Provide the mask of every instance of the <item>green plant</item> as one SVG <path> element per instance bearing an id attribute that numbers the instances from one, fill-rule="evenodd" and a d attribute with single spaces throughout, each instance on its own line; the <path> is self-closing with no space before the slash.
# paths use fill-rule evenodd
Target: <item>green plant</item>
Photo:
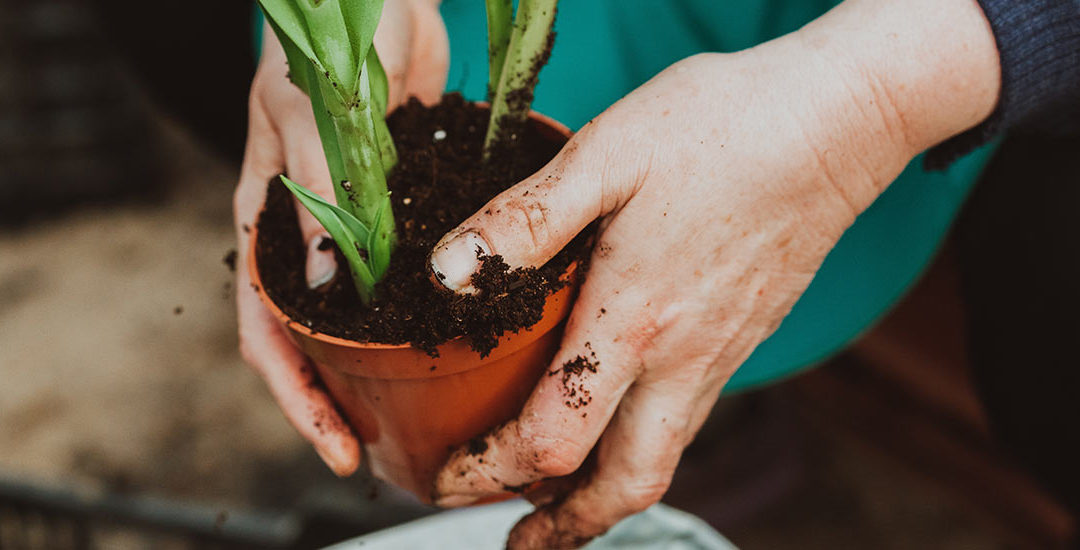
<path id="1" fill-rule="evenodd" d="M 325 228 L 346 258 L 357 292 L 365 304 L 376 298 L 375 286 L 386 273 L 397 237 L 386 180 L 398 157 L 385 120 L 387 105 L 387 76 L 371 43 L 382 12 L 383 0 L 259 0 L 260 6 L 285 51 L 292 81 L 309 96 L 334 187 L 336 206 L 282 175 L 283 183 Z M 515 14 L 511 0 L 486 0 L 489 44 L 489 93 L 492 102 L 490 123 L 484 146 L 484 159 L 488 158 L 499 139 L 513 139 L 528 117 L 539 72 L 550 50 L 557 0 L 520 0 Z"/>
<path id="2" fill-rule="evenodd" d="M 366 304 L 375 298 L 375 285 L 385 274 L 396 239 L 394 220 L 386 184 L 386 176 L 396 163 L 396 152 L 385 121 L 387 102 L 387 78 L 372 43 L 383 5 L 382 0 L 259 0 L 259 4 L 285 51 L 292 81 L 309 96 L 334 187 L 336 206 L 282 176 L 283 182 L 328 231 L 346 258 L 358 293 Z"/>
<path id="3" fill-rule="evenodd" d="M 557 0 L 519 0 L 516 12 L 512 14 L 511 0 L 486 0 L 489 50 L 489 94 L 491 101 L 490 121 L 484 144 L 484 157 L 489 158 L 495 147 L 504 145 L 499 139 L 514 139 L 515 133 L 523 127 L 530 111 L 539 72 L 547 60 L 554 36 L 553 27 L 557 6 Z"/>

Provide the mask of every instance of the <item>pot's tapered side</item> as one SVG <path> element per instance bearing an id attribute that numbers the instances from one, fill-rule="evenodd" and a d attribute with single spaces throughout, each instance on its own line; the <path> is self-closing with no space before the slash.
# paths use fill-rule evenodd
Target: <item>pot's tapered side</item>
<path id="1" fill-rule="evenodd" d="M 248 264 L 254 287 L 265 305 L 281 323 L 301 350 L 312 359 L 323 381 L 364 445 L 366 463 L 377 477 L 401 486 L 429 503 L 435 476 L 451 450 L 516 416 L 559 348 L 564 322 L 570 312 L 577 289 L 576 263 L 571 265 L 563 276 L 570 283 L 548 297 L 540 322 L 513 334 L 504 334 L 490 354 L 482 359 L 462 337 L 438 346 L 438 358 L 407 345 L 389 345 L 355 342 L 316 332 L 287 316 L 267 295 L 260 280 L 255 251 L 259 233 L 253 228 Z M 547 117 L 534 113 L 529 116 L 542 134 L 563 144 L 570 137 L 569 129 Z"/>
<path id="2" fill-rule="evenodd" d="M 558 322 L 544 330 L 525 331 L 512 336 L 528 340 L 513 353 L 491 360 L 480 361 L 477 353 L 468 350 L 473 360 L 464 364 L 462 356 L 433 359 L 423 354 L 432 376 L 423 378 L 381 378 L 365 376 L 350 364 L 315 362 L 321 377 L 363 441 L 367 461 L 373 473 L 414 493 L 426 501 L 430 495 L 435 475 L 452 449 L 516 416 L 557 350 L 561 336 L 562 323 Z M 550 298 L 544 318 L 562 321 L 569 312 L 571 289 L 567 288 Z M 370 354 L 358 348 L 354 353 L 357 361 L 370 363 L 380 370 L 395 363 L 395 352 Z M 400 355 L 419 353 L 413 348 L 398 349 Z M 439 369 L 458 370 L 441 376 Z M 318 345 L 309 341 L 305 349 Z M 461 370 L 467 364 L 474 368 Z"/>

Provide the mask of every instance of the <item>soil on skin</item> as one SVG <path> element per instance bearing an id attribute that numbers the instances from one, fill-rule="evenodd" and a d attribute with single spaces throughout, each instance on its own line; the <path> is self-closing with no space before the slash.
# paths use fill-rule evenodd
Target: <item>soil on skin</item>
<path id="1" fill-rule="evenodd" d="M 590 350 L 591 359 L 582 354 L 564 363 L 562 367 L 549 371 L 548 376 L 561 375 L 561 381 L 565 398 L 564 405 L 573 409 L 579 409 L 591 403 L 592 399 L 591 392 L 586 386 L 583 379 L 586 373 L 597 373 L 599 362 L 595 360 L 596 354 Z M 587 342 L 586 347 L 590 347 Z"/>
<path id="2" fill-rule="evenodd" d="M 483 435 L 472 438 L 468 441 L 466 449 L 466 454 L 470 456 L 478 456 L 484 454 L 487 450 L 489 446 L 485 440 Z"/>
<path id="3" fill-rule="evenodd" d="M 357 341 L 396 344 L 409 343 L 434 355 L 436 346 L 458 336 L 469 336 L 472 347 L 484 357 L 492 350 L 500 335 L 531 326 L 540 320 L 546 297 L 566 284 L 558 279 L 572 261 L 587 257 L 587 230 L 540 269 L 509 269 L 500 256 L 482 257 L 482 267 L 472 280 L 479 293 L 467 296 L 454 294 L 431 282 L 428 255 L 435 244 L 448 231 L 482 208 L 489 199 L 538 170 L 556 154 L 564 143 L 550 141 L 530 124 L 520 136 L 517 154 L 501 156 L 487 167 L 479 160 L 487 125 L 488 110 L 466 102 L 459 94 L 449 94 L 437 106 L 428 108 L 413 99 L 387 119 L 398 149 L 399 162 L 388 181 L 399 237 L 389 270 L 377 289 L 379 299 L 368 307 L 359 300 L 339 251 L 337 277 L 322 288 L 311 291 L 305 281 L 305 249 L 298 227 L 294 199 L 277 177 L 269 182 L 266 206 L 258 221 L 257 257 L 265 290 L 286 314 L 316 331 Z M 444 140 L 433 137 L 438 130 L 446 132 Z"/>

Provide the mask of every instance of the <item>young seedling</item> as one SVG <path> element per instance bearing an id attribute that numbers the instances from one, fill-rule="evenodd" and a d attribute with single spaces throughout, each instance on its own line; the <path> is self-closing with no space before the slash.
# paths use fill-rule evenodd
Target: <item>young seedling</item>
<path id="1" fill-rule="evenodd" d="M 540 70 L 547 61 L 554 35 L 553 26 L 558 0 L 519 0 L 511 25 L 511 0 L 486 0 L 489 48 L 489 94 L 491 102 L 490 121 L 484 144 L 484 158 L 489 159 L 495 147 L 512 146 L 512 143 L 500 143 L 499 140 L 513 140 L 527 120 Z"/>
<path id="2" fill-rule="evenodd" d="M 356 289 L 365 304 L 375 299 L 375 285 L 385 274 L 396 239 L 395 225 L 385 178 L 397 161 L 396 152 L 385 121 L 387 102 L 387 77 L 372 45 L 373 38 L 382 10 L 383 0 L 258 0 L 262 9 L 286 53 L 291 79 L 309 97 L 334 187 L 336 206 L 283 176 L 282 181 L 330 234 L 346 258 Z"/>
<path id="3" fill-rule="evenodd" d="M 369 304 L 375 297 L 375 286 L 386 272 L 397 237 L 386 182 L 387 175 L 398 160 L 385 120 L 387 104 L 387 76 L 371 43 L 382 11 L 383 0 L 258 0 L 261 7 L 285 51 L 292 81 L 309 96 L 334 188 L 336 206 L 282 175 L 283 183 L 332 236 L 347 261 L 358 295 Z M 529 115 L 538 75 L 550 51 L 557 0 L 519 0 L 515 14 L 511 0 L 487 0 L 491 115 L 484 146 L 484 159 L 489 158 L 495 145 L 510 147 Z"/>

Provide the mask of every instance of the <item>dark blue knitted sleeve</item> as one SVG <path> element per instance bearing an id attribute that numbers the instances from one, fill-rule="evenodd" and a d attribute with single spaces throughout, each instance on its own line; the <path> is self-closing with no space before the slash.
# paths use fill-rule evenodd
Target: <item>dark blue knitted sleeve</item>
<path id="1" fill-rule="evenodd" d="M 1080 0 L 978 0 L 989 21 L 995 36 L 1001 62 L 1002 86 L 997 106 L 989 118 L 979 125 L 931 149 L 926 158 L 926 166 L 931 169 L 942 168 L 1006 130 L 1033 130 L 1039 132 L 1062 133 L 1080 132 Z"/>

